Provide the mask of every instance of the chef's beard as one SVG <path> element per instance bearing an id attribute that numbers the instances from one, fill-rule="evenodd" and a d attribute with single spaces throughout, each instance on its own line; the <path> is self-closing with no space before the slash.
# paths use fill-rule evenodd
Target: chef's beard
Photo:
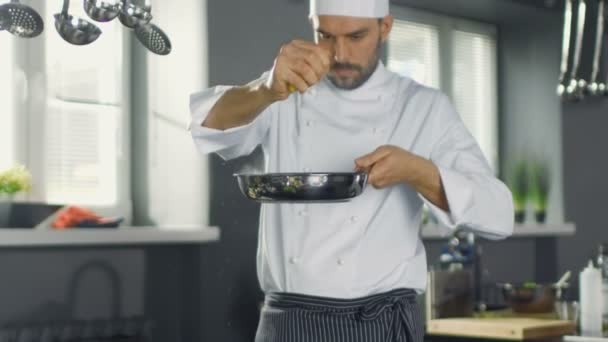
<path id="1" fill-rule="evenodd" d="M 376 69 L 379 62 L 381 49 L 381 39 L 379 39 L 374 53 L 371 57 L 366 67 L 360 65 L 348 63 L 335 63 L 332 67 L 332 71 L 339 69 L 347 69 L 357 71 L 358 75 L 351 77 L 341 78 L 331 71 L 327 76 L 333 85 L 338 88 L 344 90 L 353 90 L 363 85 L 372 75 Z"/>

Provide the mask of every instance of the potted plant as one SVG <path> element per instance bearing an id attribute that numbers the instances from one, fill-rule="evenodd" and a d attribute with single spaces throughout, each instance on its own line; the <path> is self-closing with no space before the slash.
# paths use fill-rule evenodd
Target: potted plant
<path id="1" fill-rule="evenodd" d="M 534 208 L 536 223 L 544 223 L 546 218 L 546 213 L 548 198 L 550 183 L 550 176 L 549 169 L 546 162 L 542 161 L 535 161 L 530 168 L 530 197 Z"/>
<path id="2" fill-rule="evenodd" d="M 15 194 L 24 191 L 28 191 L 31 186 L 31 175 L 25 167 L 21 165 L 18 165 L 0 173 L 0 227 L 5 227 L 8 223 L 11 206 Z"/>
<path id="3" fill-rule="evenodd" d="M 511 190 L 514 204 L 515 216 L 515 223 L 523 223 L 525 220 L 525 213 L 528 195 L 529 183 L 528 168 L 525 160 L 521 159 L 514 162 L 508 173 L 507 180 L 507 184 L 510 189 Z"/>

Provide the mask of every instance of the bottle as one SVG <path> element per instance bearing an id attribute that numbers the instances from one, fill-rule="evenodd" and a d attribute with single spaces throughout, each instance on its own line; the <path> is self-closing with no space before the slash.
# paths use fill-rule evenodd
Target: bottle
<path id="1" fill-rule="evenodd" d="M 607 331 L 608 323 L 608 244 L 604 243 L 599 245 L 598 250 L 596 261 L 596 266 L 600 269 L 602 277 L 603 308 L 602 313 L 603 313 L 603 317 L 602 321 L 603 331 Z"/>
<path id="2" fill-rule="evenodd" d="M 581 272 L 579 278 L 580 300 L 580 313 L 581 335 L 589 337 L 602 337 L 602 313 L 603 307 L 602 278 L 600 270 L 594 267 L 592 259 L 590 260 L 587 267 Z"/>

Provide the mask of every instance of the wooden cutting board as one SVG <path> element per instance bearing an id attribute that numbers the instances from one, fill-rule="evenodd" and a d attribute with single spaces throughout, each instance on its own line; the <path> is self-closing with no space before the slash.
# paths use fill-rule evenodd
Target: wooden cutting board
<path id="1" fill-rule="evenodd" d="M 554 337 L 571 334 L 575 331 L 575 327 L 573 323 L 569 321 L 537 319 L 533 318 L 448 318 L 427 321 L 427 334 L 434 335 L 444 335 L 464 337 L 497 339 L 510 340 L 524 340 L 529 339 Z"/>

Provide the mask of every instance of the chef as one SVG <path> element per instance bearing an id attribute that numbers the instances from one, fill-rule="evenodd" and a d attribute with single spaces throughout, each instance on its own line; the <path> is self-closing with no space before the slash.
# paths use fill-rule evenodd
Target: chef
<path id="1" fill-rule="evenodd" d="M 263 204 L 261 210 L 257 264 L 259 282 L 266 296 L 256 336 L 256 342 L 295 341 L 422 341 L 424 330 L 415 296 L 425 290 L 427 269 L 425 250 L 420 237 L 421 216 L 425 204 L 447 229 L 466 227 L 485 237 L 497 239 L 510 235 L 513 228 L 512 197 L 505 185 L 495 178 L 478 145 L 445 95 L 386 69 L 380 59 L 380 52 L 390 33 L 394 18 L 389 13 L 389 0 L 310 0 L 310 21 L 314 30 L 314 42 L 295 40 L 280 47 L 271 68 L 258 79 L 241 86 L 218 86 L 190 95 L 191 133 L 197 148 L 204 154 L 217 153 L 225 159 L 248 155 L 259 145 L 263 147 L 266 172 L 341 172 L 366 171 L 370 184 L 360 196 L 347 203 L 301 203 Z"/>

